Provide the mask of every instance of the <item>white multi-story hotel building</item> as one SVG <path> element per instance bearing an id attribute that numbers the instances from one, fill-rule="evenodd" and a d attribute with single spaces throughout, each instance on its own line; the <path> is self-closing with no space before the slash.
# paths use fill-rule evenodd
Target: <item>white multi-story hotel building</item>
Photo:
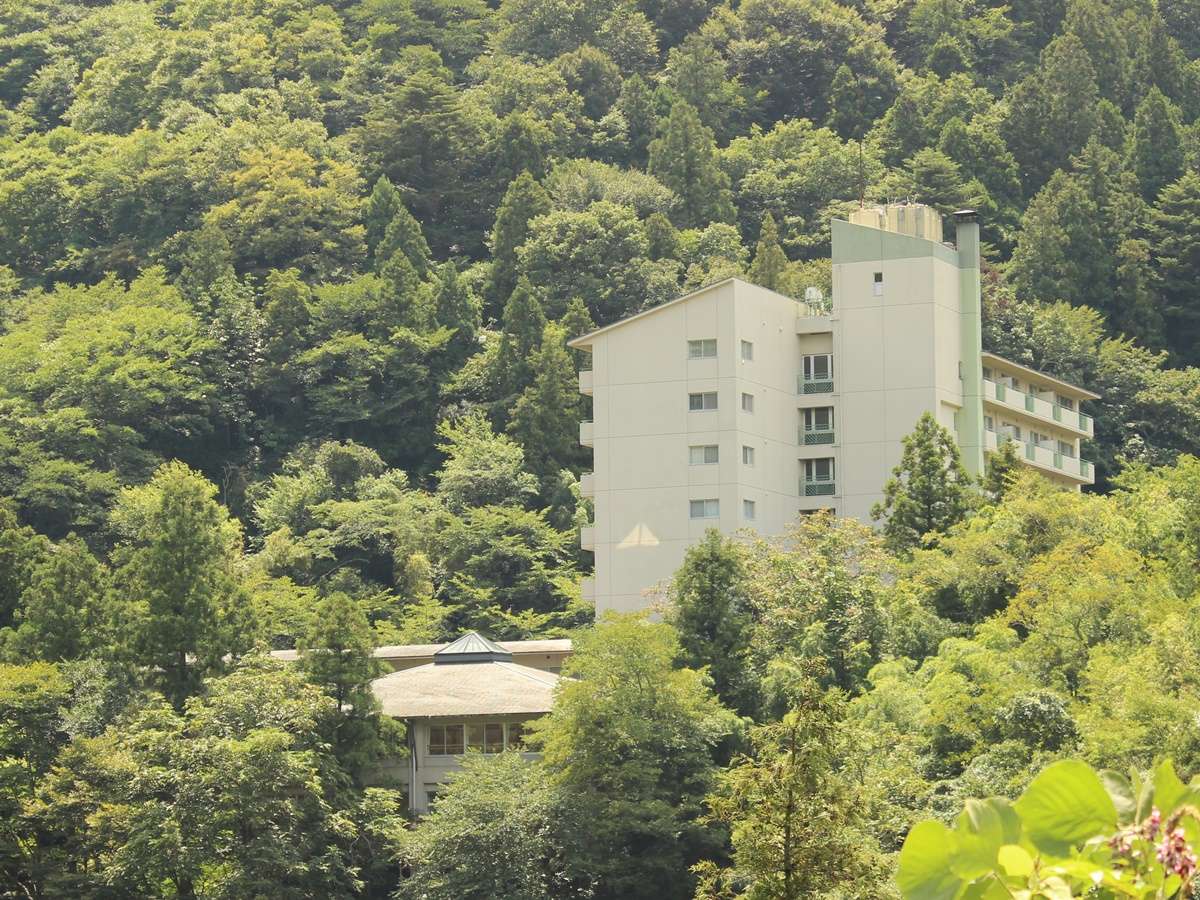
<path id="1" fill-rule="evenodd" d="M 999 440 L 1017 439 L 1021 458 L 1057 481 L 1077 487 L 1094 481 L 1090 465 L 1079 456 L 1080 440 L 1092 434 L 1092 422 L 1079 406 L 1097 395 L 981 350 L 978 224 L 970 212 L 957 215 L 957 247 L 943 243 L 941 216 L 925 206 L 908 205 L 856 211 L 849 221 L 832 222 L 833 304 L 804 303 L 732 278 L 581 336 L 570 345 L 592 351 L 592 369 L 580 373 L 580 390 L 593 397 L 593 421 L 581 423 L 580 442 L 594 449 L 594 471 L 582 477 L 583 494 L 594 498 L 595 522 L 581 531 L 582 547 L 595 553 L 595 577 L 584 582 L 584 595 L 595 600 L 597 612 L 643 608 L 647 590 L 673 575 L 690 545 L 712 526 L 728 534 L 747 527 L 766 535 L 781 533 L 800 513 L 825 508 L 866 521 L 903 449 L 900 443 L 926 411 L 956 435 L 967 471 L 978 474 Z"/>

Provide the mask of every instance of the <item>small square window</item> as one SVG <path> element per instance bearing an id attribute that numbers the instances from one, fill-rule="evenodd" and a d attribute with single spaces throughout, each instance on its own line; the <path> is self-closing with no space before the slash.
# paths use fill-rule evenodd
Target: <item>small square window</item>
<path id="1" fill-rule="evenodd" d="M 882 296 L 883 290 L 883 272 L 875 272 L 873 280 L 873 292 L 874 296 Z"/>
<path id="2" fill-rule="evenodd" d="M 741 406 L 742 410 L 748 413 L 754 413 L 754 395 L 749 393 L 742 393 L 741 398 Z"/>
<path id="3" fill-rule="evenodd" d="M 689 514 L 692 519 L 719 518 L 719 501 L 716 499 L 702 499 L 700 500 L 691 500 L 689 506 Z"/>
<path id="4" fill-rule="evenodd" d="M 689 411 L 702 411 L 715 410 L 718 408 L 717 399 L 717 392 L 689 393 Z"/>
<path id="5" fill-rule="evenodd" d="M 698 445 L 689 447 L 689 465 L 706 465 L 717 464 L 719 461 L 719 445 Z"/>
<path id="6" fill-rule="evenodd" d="M 716 339 L 704 339 L 700 340 L 688 340 L 688 359 L 713 358 L 717 357 L 717 343 Z"/>
<path id="7" fill-rule="evenodd" d="M 742 460 L 744 465 L 749 466 L 755 466 L 755 448 L 748 445 L 743 445 L 742 450 Z"/>
<path id="8" fill-rule="evenodd" d="M 749 341 L 743 340 L 741 342 L 741 357 L 743 361 L 753 361 L 754 355 L 754 350 L 753 343 Z"/>
<path id="9" fill-rule="evenodd" d="M 746 520 L 753 521 L 756 517 L 756 504 L 754 500 L 745 499 L 743 502 L 743 516 Z"/>

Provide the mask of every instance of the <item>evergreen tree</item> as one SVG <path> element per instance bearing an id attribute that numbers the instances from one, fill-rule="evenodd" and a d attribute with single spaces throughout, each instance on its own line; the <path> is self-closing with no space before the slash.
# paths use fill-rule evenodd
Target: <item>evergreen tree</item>
<path id="1" fill-rule="evenodd" d="M 658 116 L 658 109 L 654 90 L 649 85 L 640 75 L 635 74 L 623 82 L 616 106 L 623 116 L 628 127 L 629 163 L 640 166 L 646 161 L 650 144 L 653 139 Z"/>
<path id="2" fill-rule="evenodd" d="M 442 441 L 437 448 L 447 457 L 438 473 L 437 494 L 453 512 L 460 513 L 472 507 L 503 505 L 525 506 L 537 492 L 537 480 L 525 470 L 525 455 L 521 447 L 506 435 L 497 435 L 482 413 L 475 412 L 453 422 L 449 420 L 439 423 L 437 432 Z"/>
<path id="3" fill-rule="evenodd" d="M 725 538 L 715 529 L 708 529 L 702 540 L 688 549 L 682 565 L 675 574 L 669 591 L 673 609 L 669 619 L 679 632 L 682 663 L 693 669 L 707 668 L 713 680 L 714 690 L 726 705 L 744 715 L 756 713 L 756 696 L 748 659 L 751 619 L 746 587 L 746 575 L 739 546 L 731 539 Z"/>
<path id="4" fill-rule="evenodd" d="M 402 203 L 386 227 L 382 240 L 376 247 L 376 264 L 382 274 L 382 269 L 398 253 L 402 254 L 421 279 L 428 274 L 430 267 L 430 250 L 419 223 Z"/>
<path id="5" fill-rule="evenodd" d="M 388 321 L 395 326 L 406 326 L 420 331 L 432 327 L 434 311 L 429 286 L 404 252 L 398 250 L 390 255 L 381 265 L 380 274 L 385 286 L 385 295 L 389 309 Z"/>
<path id="6" fill-rule="evenodd" d="M 552 206 L 549 195 L 529 172 L 525 171 L 510 183 L 500 204 L 492 231 L 490 243 L 492 258 L 490 273 L 484 292 L 490 311 L 499 310 L 512 294 L 517 285 L 518 273 L 517 249 L 528 237 L 530 220 L 551 211 Z"/>
<path id="7" fill-rule="evenodd" d="M 1023 467 L 1016 441 L 1004 440 L 999 443 L 996 451 L 987 457 L 981 483 L 985 495 L 993 502 L 1000 502 L 1008 491 L 1015 476 Z"/>
<path id="8" fill-rule="evenodd" d="M 584 301 L 579 297 L 573 297 L 559 323 L 564 327 L 567 341 L 577 338 L 594 331 L 596 326 Z M 577 371 L 583 369 L 592 367 L 591 352 L 587 350 L 576 349 L 570 351 Z"/>
<path id="9" fill-rule="evenodd" d="M 518 395 L 531 383 L 533 370 L 531 364 L 532 355 L 540 343 L 546 322 L 542 307 L 527 279 L 522 276 L 518 281 L 504 309 L 501 338 L 495 359 L 497 381 L 506 402 Z"/>
<path id="10" fill-rule="evenodd" d="M 907 552 L 942 534 L 966 517 L 975 501 L 971 480 L 962 464 L 954 436 L 927 411 L 920 418 L 913 432 L 904 438 L 902 458 L 884 487 L 884 500 L 873 507 L 872 515 L 876 520 L 887 518 L 883 529 L 887 545 L 896 552 Z"/>
<path id="11" fill-rule="evenodd" d="M 944 214 L 968 207 L 979 209 L 983 198 L 973 195 L 962 174 L 958 164 L 944 153 L 934 148 L 926 148 L 919 151 L 906 164 L 906 181 L 914 199 L 932 206 Z"/>
<path id="12" fill-rule="evenodd" d="M 436 285 L 433 306 L 434 319 L 436 326 L 453 329 L 455 333 L 450 342 L 451 358 L 447 368 L 456 369 L 478 348 L 478 337 L 481 326 L 480 315 L 480 305 L 478 299 L 463 282 L 453 262 L 445 262 L 436 271 Z"/>
<path id="13" fill-rule="evenodd" d="M 332 743 L 339 761 L 351 771 L 358 773 L 381 752 L 379 706 L 371 689 L 371 681 L 385 672 L 383 665 L 373 657 L 375 638 L 362 605 L 355 599 L 342 592 L 334 592 L 319 602 L 314 610 L 313 623 L 299 645 L 301 667 L 309 681 L 318 686 L 335 701 L 337 714 Z"/>
<path id="14" fill-rule="evenodd" d="M 730 829 L 733 847 L 733 864 L 724 870 L 709 862 L 699 867 L 702 882 L 695 896 L 704 899 L 736 896 L 730 890 L 736 885 L 740 896 L 774 900 L 794 900 L 822 896 L 874 896 L 887 876 L 883 858 L 867 830 L 862 801 L 843 758 L 854 754 L 854 742 L 848 739 L 844 701 L 836 694 L 825 694 L 813 679 L 807 679 L 793 690 L 793 707 L 779 720 L 756 726 L 750 733 L 751 752 L 734 760 L 730 767 L 720 773 L 708 802 L 714 818 Z"/>
<path id="15" fill-rule="evenodd" d="M 369 255 L 373 258 L 377 248 L 384 239 L 388 228 L 398 215 L 406 209 L 400 193 L 384 174 L 377 179 L 371 194 L 365 205 L 364 214 L 365 238 Z"/>
<path id="16" fill-rule="evenodd" d="M 578 455 L 578 431 L 580 416 L 580 398 L 576 368 L 567 349 L 565 328 L 561 324 L 549 323 L 545 326 L 540 345 L 529 361 L 532 381 L 519 398 L 513 408 L 508 430 L 524 449 L 528 467 L 545 483 L 549 483 L 564 468 L 575 468 Z"/>
<path id="17" fill-rule="evenodd" d="M 183 263 L 177 284 L 181 293 L 194 303 L 198 303 L 217 281 L 235 274 L 233 263 L 234 255 L 228 239 L 220 226 L 212 222 L 205 222 L 190 238 L 183 256 Z"/>
<path id="18" fill-rule="evenodd" d="M 1100 94 L 1095 69 L 1083 43 L 1075 35 L 1065 35 L 1054 39 L 1043 51 L 1039 67 L 1010 91 L 1007 117 L 1002 128 L 1006 142 L 1020 165 L 1029 193 L 1044 184 L 1057 169 L 1065 168 L 1071 156 L 1081 150 L 1095 129 L 1097 122 L 1096 104 Z"/>
<path id="19" fill-rule="evenodd" d="M 712 131 L 702 124 L 695 108 L 680 100 L 672 106 L 670 114 L 660 125 L 660 136 L 650 144 L 648 171 L 680 197 L 680 204 L 676 212 L 676 223 L 683 228 L 702 227 L 711 222 L 732 222 L 735 217 L 729 178 L 718 166 L 716 146 Z"/>
<path id="20" fill-rule="evenodd" d="M 747 276 L 751 282 L 774 291 L 781 291 L 788 264 L 787 257 L 780 245 L 777 227 L 773 216 L 769 211 L 764 214 L 754 257 Z"/>
<path id="21" fill-rule="evenodd" d="M 678 231 L 666 215 L 660 212 L 656 212 L 647 217 L 645 224 L 649 259 L 654 260 L 666 259 L 671 260 L 680 258 L 680 235 Z"/>
<path id="22" fill-rule="evenodd" d="M 178 708 L 197 690 L 205 676 L 224 667 L 226 656 L 246 649 L 250 634 L 247 602 L 234 568 L 241 548 L 241 529 L 216 500 L 216 487 L 180 462 L 163 465 L 147 485 L 125 490 L 113 512 L 113 526 L 124 538 L 114 553 L 112 608 L 117 637 L 127 654 Z"/>
<path id="23" fill-rule="evenodd" d="M 1182 364 L 1200 364 L 1200 173 L 1192 171 L 1162 191 L 1151 217 L 1151 234 L 1161 286 L 1167 343 L 1176 359 Z"/>
<path id="24" fill-rule="evenodd" d="M 102 604 L 105 587 L 105 571 L 81 539 L 71 535 L 55 546 L 53 550 L 32 573 L 29 586 L 22 596 L 24 611 L 14 639 L 15 650 L 24 658 L 59 661 L 79 659 L 86 651 L 106 650 Z"/>
<path id="25" fill-rule="evenodd" d="M 1176 181 L 1183 174 L 1185 166 L 1183 131 L 1178 110 L 1155 85 L 1138 106 L 1133 123 L 1133 167 L 1138 177 L 1144 198 L 1152 202 L 1164 187 Z"/>

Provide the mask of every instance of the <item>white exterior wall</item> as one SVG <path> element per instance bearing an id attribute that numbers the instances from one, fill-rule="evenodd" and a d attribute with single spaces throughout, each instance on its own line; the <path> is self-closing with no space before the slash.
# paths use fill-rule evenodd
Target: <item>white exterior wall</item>
<path id="1" fill-rule="evenodd" d="M 882 487 L 902 454 L 902 441 L 925 411 L 933 412 L 940 423 L 955 432 L 955 412 L 963 403 L 959 376 L 959 279 L 957 267 L 932 256 L 838 264 L 833 267 L 835 310 L 833 321 L 835 391 L 840 405 L 837 432 L 837 509 L 839 513 L 870 522 L 870 508 L 882 498 Z M 876 296 L 874 275 L 883 273 L 883 291 Z"/>
<path id="2" fill-rule="evenodd" d="M 647 603 L 645 592 L 670 576 L 682 561 L 686 548 L 713 526 L 728 534 L 749 525 L 764 533 L 777 533 L 797 514 L 797 481 L 795 388 L 799 362 L 794 326 L 798 307 L 794 301 L 744 282 L 728 281 L 640 318 L 635 325 L 600 333 L 592 340 L 595 596 L 598 611 L 642 609 Z M 717 519 L 690 519 L 689 500 L 718 499 L 721 513 Z M 717 340 L 717 358 L 688 360 L 688 340 Z M 690 465 L 689 446 L 719 445 L 718 464 Z M 689 393 L 717 391 L 717 411 L 688 411 Z M 742 445 L 754 446 L 755 466 L 742 466 Z M 754 522 L 743 519 L 743 499 L 756 502 Z M 754 344 L 754 360 L 741 361 L 741 340 Z M 754 394 L 754 414 L 741 411 L 741 394 Z"/>

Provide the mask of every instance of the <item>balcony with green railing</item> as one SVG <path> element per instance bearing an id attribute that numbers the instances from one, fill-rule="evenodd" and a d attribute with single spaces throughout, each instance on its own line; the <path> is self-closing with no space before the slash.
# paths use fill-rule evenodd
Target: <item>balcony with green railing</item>
<path id="1" fill-rule="evenodd" d="M 835 482 L 831 480 L 825 481 L 809 481 L 805 480 L 802 485 L 803 491 L 803 495 L 807 497 L 820 496 L 831 496 L 836 493 Z"/>
<path id="2" fill-rule="evenodd" d="M 835 434 L 832 428 L 825 429 L 815 428 L 810 429 L 806 428 L 801 431 L 800 443 L 805 446 L 824 445 L 835 443 Z"/>
<path id="3" fill-rule="evenodd" d="M 802 395 L 809 395 L 827 393 L 832 393 L 834 388 L 832 376 L 810 376 L 800 375 L 798 381 L 798 393 Z"/>

